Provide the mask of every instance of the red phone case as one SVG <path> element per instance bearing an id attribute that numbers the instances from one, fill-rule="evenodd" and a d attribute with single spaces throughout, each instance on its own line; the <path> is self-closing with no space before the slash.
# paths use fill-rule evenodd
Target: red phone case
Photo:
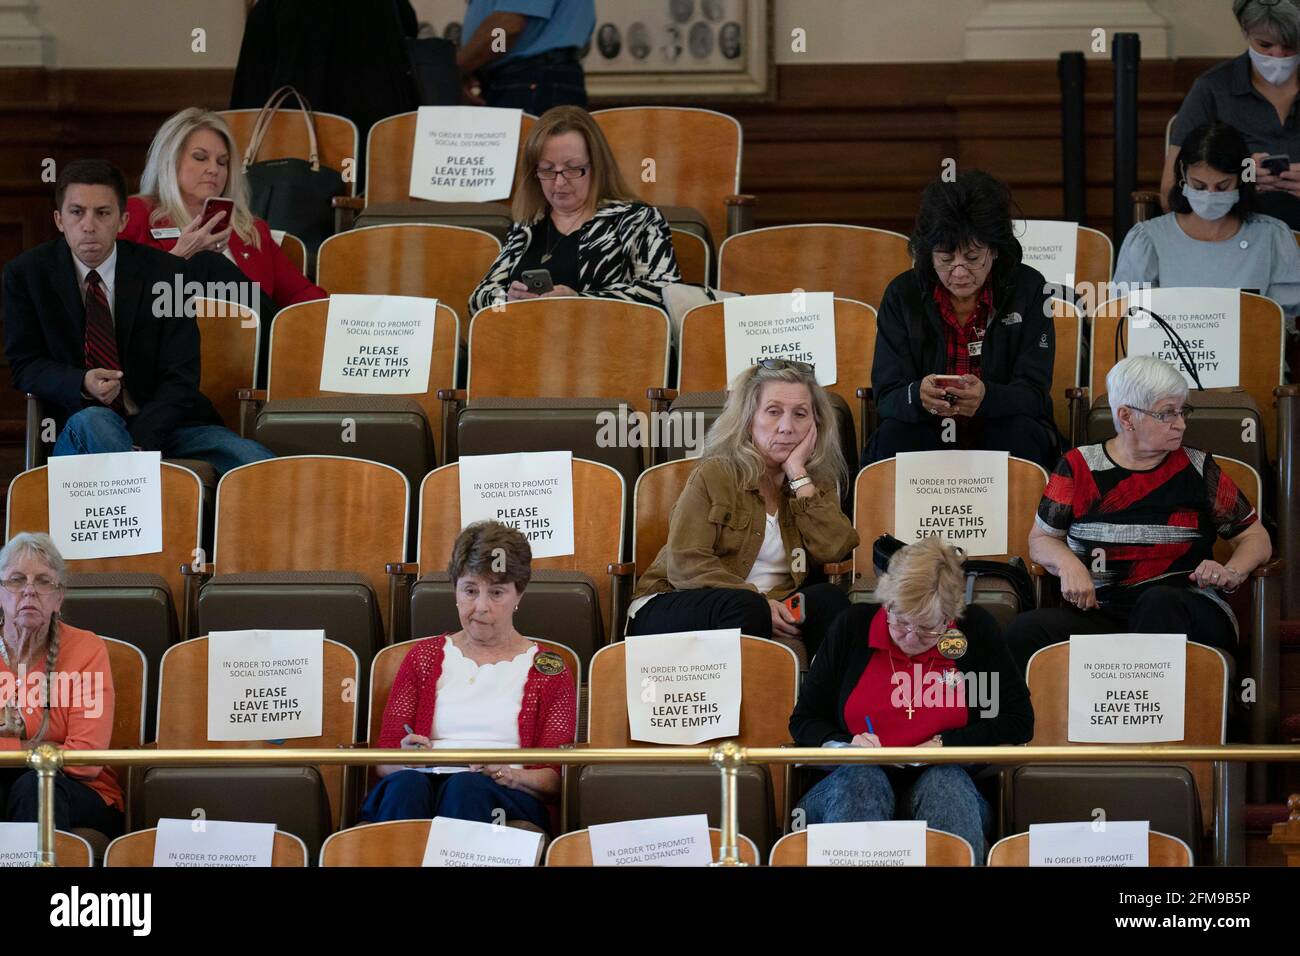
<path id="1" fill-rule="evenodd" d="M 219 217 L 222 221 L 213 228 L 212 232 L 222 232 L 230 225 L 230 217 L 233 210 L 233 200 L 223 200 L 219 202 L 213 201 L 205 203 L 201 225 L 205 225 L 211 220 Z"/>

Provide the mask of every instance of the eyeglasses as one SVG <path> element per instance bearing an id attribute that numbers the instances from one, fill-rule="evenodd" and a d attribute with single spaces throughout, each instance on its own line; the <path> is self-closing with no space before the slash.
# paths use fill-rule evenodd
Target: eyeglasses
<path id="1" fill-rule="evenodd" d="M 1150 417 L 1154 420 L 1162 424 L 1166 424 L 1176 417 L 1181 417 L 1185 422 L 1189 419 L 1195 410 L 1193 406 L 1185 405 L 1180 408 L 1156 412 L 1151 411 L 1134 406 L 1129 406 L 1134 410 L 1142 413 Z"/>
<path id="2" fill-rule="evenodd" d="M 938 639 L 948 630 L 948 626 L 935 630 L 921 628 L 912 624 L 904 623 L 892 609 L 887 611 L 887 618 L 891 626 L 923 639 Z"/>
<path id="3" fill-rule="evenodd" d="M 978 260 L 972 261 L 968 259 L 956 260 L 946 263 L 939 260 L 936 254 L 933 260 L 934 267 L 937 273 L 944 275 L 951 274 L 958 266 L 963 267 L 969 272 L 974 272 L 985 267 L 990 260 L 991 249 L 986 247 Z"/>
<path id="4" fill-rule="evenodd" d="M 40 575 L 33 580 L 21 575 L 11 575 L 0 582 L 7 591 L 16 594 L 22 593 L 30 584 L 38 595 L 48 595 L 61 589 L 63 586 L 47 575 Z"/>
<path id="5" fill-rule="evenodd" d="M 790 369 L 807 374 L 812 374 L 815 370 L 815 364 L 792 360 L 780 359 L 762 359 L 757 363 L 758 367 L 769 370 L 780 371 Z"/>
<path id="6" fill-rule="evenodd" d="M 544 181 L 553 181 L 558 175 L 569 181 L 577 180 L 585 176 L 590 168 L 590 164 L 581 166 L 556 169 L 539 169 L 535 170 L 537 178 Z"/>

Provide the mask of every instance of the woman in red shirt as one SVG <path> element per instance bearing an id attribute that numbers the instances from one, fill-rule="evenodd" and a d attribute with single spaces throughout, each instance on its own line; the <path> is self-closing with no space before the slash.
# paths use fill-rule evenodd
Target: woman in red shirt
<path id="1" fill-rule="evenodd" d="M 127 200 L 127 223 L 121 238 L 158 248 L 187 259 L 201 251 L 214 251 L 232 260 L 277 309 L 301 302 L 327 298 L 328 292 L 308 280 L 288 258 L 271 234 L 268 224 L 250 213 L 248 189 L 235 139 L 224 119 L 216 113 L 192 106 L 179 112 L 163 123 L 150 147 L 139 194 Z M 235 201 L 230 222 L 220 229 L 221 217 L 201 222 L 205 199 L 221 196 Z M 263 314 L 261 320 L 263 347 L 269 334 L 271 315 Z"/>
<path id="2" fill-rule="evenodd" d="M 1022 744 L 1032 737 L 1033 713 L 1028 691 L 991 616 L 984 609 L 964 604 L 964 575 L 959 554 L 935 536 L 898 550 L 874 591 L 879 604 L 855 604 L 837 619 L 813 662 L 789 725 L 794 742 L 803 747 L 938 747 Z M 963 765 L 915 767 L 853 764 L 838 767 L 810 789 L 801 802 L 808 824 L 901 819 L 925 820 L 929 827 L 960 835 L 971 845 L 977 865 L 983 862 L 991 810 Z"/>
<path id="3" fill-rule="evenodd" d="M 400 666 L 384 711 L 378 747 L 486 749 L 552 748 L 575 743 L 577 686 L 561 657 L 518 633 L 512 619 L 531 575 L 531 549 L 523 534 L 503 524 L 486 521 L 469 525 L 456 539 L 449 567 L 462 629 L 415 643 Z M 561 781 L 558 767 L 503 762 L 426 771 L 389 765 L 377 768 L 382 779 L 366 800 L 360 819 L 370 822 L 440 816 L 494 823 L 494 810 L 504 809 L 507 820 L 525 820 L 554 833 Z M 505 555 L 504 570 L 499 569 L 499 556 Z"/>

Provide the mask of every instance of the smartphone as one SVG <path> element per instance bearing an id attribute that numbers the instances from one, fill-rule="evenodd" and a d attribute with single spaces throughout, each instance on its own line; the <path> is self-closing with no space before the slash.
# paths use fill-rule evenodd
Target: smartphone
<path id="1" fill-rule="evenodd" d="M 802 593 L 795 593 L 782 602 L 791 612 L 796 624 L 802 625 L 805 620 L 803 597 Z"/>
<path id="2" fill-rule="evenodd" d="M 524 270 L 520 278 L 531 293 L 541 294 L 552 291 L 554 287 L 551 275 L 547 269 Z"/>
<path id="3" fill-rule="evenodd" d="M 937 385 L 959 385 L 963 376 L 957 375 L 936 375 L 932 377 Z"/>
<path id="4" fill-rule="evenodd" d="M 1265 170 L 1274 175 L 1279 175 L 1290 169 L 1291 163 L 1291 159 L 1289 155 L 1279 154 L 1265 156 L 1261 164 Z"/>
<path id="5" fill-rule="evenodd" d="M 209 197 L 204 202 L 201 225 L 206 225 L 210 220 L 218 219 L 218 223 L 210 230 L 214 234 L 225 230 L 230 224 L 233 213 L 234 199 L 222 197 Z"/>

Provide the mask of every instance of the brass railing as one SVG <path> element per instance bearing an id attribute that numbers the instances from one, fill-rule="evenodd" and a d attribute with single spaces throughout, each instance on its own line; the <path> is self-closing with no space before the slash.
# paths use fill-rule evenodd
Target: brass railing
<path id="1" fill-rule="evenodd" d="M 590 765 L 599 764 L 711 764 L 719 770 L 721 782 L 721 835 L 718 866 L 739 866 L 737 773 L 745 764 L 816 765 L 924 763 L 929 764 L 1001 764 L 1125 762 L 1214 762 L 1217 777 L 1228 763 L 1300 761 L 1300 745 L 1087 745 L 1020 747 L 961 747 L 853 748 L 743 747 L 730 740 L 711 746 L 659 748 L 579 748 L 510 750 L 511 760 L 528 764 Z M 26 766 L 38 773 L 38 866 L 56 866 L 54 806 L 55 775 L 64 767 L 109 765 L 116 766 L 272 765 L 279 766 L 336 765 L 354 766 L 488 763 L 501 760 L 502 750 L 418 749 L 306 749 L 64 750 L 48 743 L 27 751 L 0 752 L 0 768 Z"/>

